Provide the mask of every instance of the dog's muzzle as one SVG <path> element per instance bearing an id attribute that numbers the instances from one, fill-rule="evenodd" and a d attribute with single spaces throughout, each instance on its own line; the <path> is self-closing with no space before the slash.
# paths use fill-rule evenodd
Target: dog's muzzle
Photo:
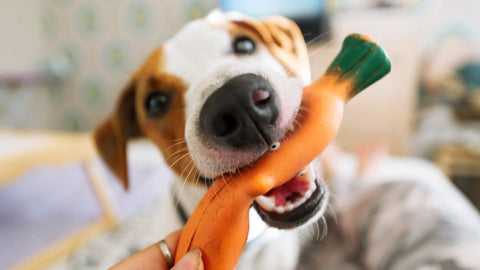
<path id="1" fill-rule="evenodd" d="M 238 150 L 264 149 L 274 142 L 279 139 L 279 135 L 275 128 L 275 123 L 278 118 L 280 107 L 278 98 L 270 83 L 264 78 L 255 74 L 249 73 L 232 78 L 228 81 L 211 95 L 205 102 L 200 113 L 200 127 L 209 140 L 215 144 L 229 149 Z"/>
<path id="2" fill-rule="evenodd" d="M 210 146 L 219 148 L 226 151 L 251 152 L 257 154 L 262 154 L 269 150 L 273 151 L 282 146 L 278 143 L 284 134 L 276 125 L 280 111 L 280 98 L 267 79 L 261 76 L 252 73 L 248 73 L 234 77 L 227 81 L 207 98 L 200 112 L 200 131 Z M 274 188 L 264 195 L 257 197 L 253 205 L 264 222 L 271 226 L 283 229 L 288 229 L 298 227 L 312 220 L 323 211 L 328 201 L 328 193 L 324 184 L 317 176 L 311 163 L 304 170 L 281 186 Z"/>

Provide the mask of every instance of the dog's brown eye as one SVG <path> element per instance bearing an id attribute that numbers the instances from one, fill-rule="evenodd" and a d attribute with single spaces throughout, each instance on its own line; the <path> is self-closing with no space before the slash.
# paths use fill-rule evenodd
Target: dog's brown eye
<path id="1" fill-rule="evenodd" d="M 241 36 L 234 39 L 233 44 L 233 49 L 236 54 L 249 54 L 255 51 L 256 44 L 255 43 L 252 39 L 246 36 Z"/>
<path id="2" fill-rule="evenodd" d="M 168 106 L 170 102 L 170 97 L 167 93 L 160 92 L 156 91 L 158 92 L 153 92 L 149 94 L 145 100 L 145 108 L 149 117 L 159 117 L 165 114 L 168 108 Z"/>

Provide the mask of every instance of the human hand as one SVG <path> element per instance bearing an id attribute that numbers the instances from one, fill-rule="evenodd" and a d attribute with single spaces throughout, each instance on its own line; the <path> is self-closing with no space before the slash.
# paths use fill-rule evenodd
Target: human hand
<path id="1" fill-rule="evenodd" d="M 114 270 L 126 270 L 137 269 L 160 270 L 166 270 L 170 269 L 164 256 L 160 249 L 158 242 L 116 264 L 109 269 Z M 197 248 L 190 251 L 176 264 L 170 270 L 203 270 L 204 268 L 201 251 Z M 175 254 L 181 232 L 181 230 L 173 232 L 164 239 L 171 254 Z"/>

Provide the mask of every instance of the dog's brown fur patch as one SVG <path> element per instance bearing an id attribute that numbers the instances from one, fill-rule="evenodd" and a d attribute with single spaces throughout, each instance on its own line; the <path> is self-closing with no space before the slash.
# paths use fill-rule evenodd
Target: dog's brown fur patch
<path id="1" fill-rule="evenodd" d="M 135 73 L 130 83 L 123 91 L 118 101 L 114 114 L 97 128 L 94 135 L 97 147 L 101 155 L 109 167 L 121 180 L 126 189 L 128 185 L 128 174 L 126 150 L 127 141 L 135 137 L 146 136 L 161 150 L 167 164 L 179 175 L 188 174 L 183 177 L 192 182 L 197 179 L 195 164 L 189 156 L 185 138 L 185 112 L 184 95 L 188 88 L 186 84 L 179 78 L 163 71 L 163 57 L 162 46 L 153 51 L 141 67 Z M 158 117 L 148 117 L 144 106 L 146 97 L 155 90 L 170 94 L 170 100 L 168 110 L 165 115 Z"/>
<path id="2" fill-rule="evenodd" d="M 196 172 L 194 165 L 189 154 L 185 139 L 185 106 L 184 95 L 188 88 L 186 84 L 179 78 L 173 75 L 163 72 L 151 77 L 140 79 L 137 85 L 137 92 L 135 101 L 137 110 L 137 117 L 139 125 L 145 136 L 149 138 L 161 151 L 168 165 L 178 174 L 186 178 L 191 170 Z M 152 118 L 147 115 L 143 106 L 146 96 L 155 91 L 160 91 L 169 93 L 170 97 L 170 104 L 168 110 L 165 115 L 157 118 Z M 191 173 L 188 180 L 193 180 Z"/>
<path id="3" fill-rule="evenodd" d="M 299 28 L 292 20 L 279 16 L 272 16 L 262 19 L 264 20 L 258 20 L 251 18 L 245 19 L 241 21 L 236 21 L 232 22 L 231 32 L 234 37 L 238 33 L 248 31 L 261 41 L 267 48 L 281 63 L 291 76 L 301 77 L 301 74 L 310 74 L 308 54 L 304 41 L 303 36 Z"/>

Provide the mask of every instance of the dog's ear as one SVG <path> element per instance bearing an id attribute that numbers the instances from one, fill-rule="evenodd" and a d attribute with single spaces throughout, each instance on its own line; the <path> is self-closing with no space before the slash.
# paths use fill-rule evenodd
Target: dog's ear
<path id="1" fill-rule="evenodd" d="M 142 136 L 138 123 L 135 108 L 135 99 L 136 83 L 131 81 L 121 95 L 116 106 L 115 112 L 94 131 L 94 141 L 101 156 L 112 172 L 114 172 L 121 181 L 126 190 L 128 187 L 127 147 L 127 142 L 130 138 Z"/>

